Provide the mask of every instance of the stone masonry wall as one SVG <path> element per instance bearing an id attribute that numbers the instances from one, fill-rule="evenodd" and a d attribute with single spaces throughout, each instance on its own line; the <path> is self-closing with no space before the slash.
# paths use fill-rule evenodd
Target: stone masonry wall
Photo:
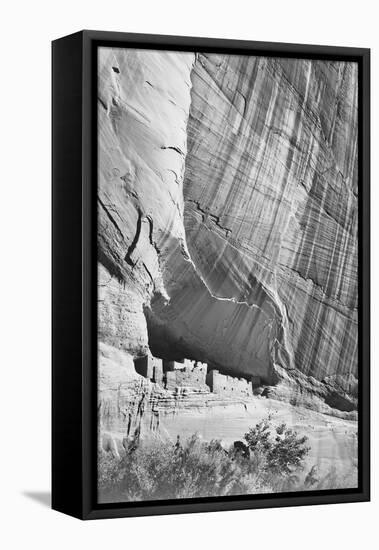
<path id="1" fill-rule="evenodd" d="M 162 359 L 154 357 L 150 354 L 146 355 L 146 356 L 138 358 L 134 360 L 135 368 L 136 372 L 142 376 L 156 383 L 162 385 L 163 381 L 163 372 Z"/>
<path id="2" fill-rule="evenodd" d="M 229 396 L 251 397 L 253 393 L 253 386 L 257 381 L 255 376 L 253 381 L 249 381 L 243 378 L 238 378 L 222 374 L 217 370 L 212 370 L 207 374 L 206 382 L 212 393 L 221 394 Z"/>
<path id="3" fill-rule="evenodd" d="M 149 354 L 143 357 L 140 357 L 134 360 L 135 368 L 137 373 L 146 378 L 170 391 L 174 391 L 177 388 L 187 388 L 200 391 L 209 391 L 214 393 L 232 397 L 249 397 L 253 395 L 253 387 L 260 385 L 261 382 L 259 376 L 251 376 L 249 380 L 221 374 L 218 370 L 214 369 L 208 372 L 208 364 L 186 359 L 182 361 L 169 361 L 160 359 Z"/>
<path id="4" fill-rule="evenodd" d="M 171 390 L 175 389 L 177 387 L 187 387 L 202 390 L 210 390 L 206 385 L 207 365 L 199 362 L 193 362 L 186 359 L 183 365 L 182 363 L 182 368 L 178 368 L 174 370 L 168 371 L 165 373 L 166 383 L 166 389 Z"/>

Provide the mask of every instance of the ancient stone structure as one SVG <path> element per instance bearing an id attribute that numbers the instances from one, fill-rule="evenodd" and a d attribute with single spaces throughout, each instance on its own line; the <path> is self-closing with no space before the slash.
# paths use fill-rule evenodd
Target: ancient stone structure
<path id="1" fill-rule="evenodd" d="M 177 388 L 189 388 L 206 391 L 210 389 L 206 386 L 207 364 L 195 361 L 184 359 L 181 362 L 164 360 L 155 357 L 149 352 L 146 356 L 135 358 L 134 363 L 136 372 L 142 376 L 168 390 L 174 390 Z"/>
<path id="2" fill-rule="evenodd" d="M 173 391 L 179 388 L 186 388 L 194 390 L 209 391 L 221 395 L 232 397 L 238 396 L 247 398 L 253 396 L 253 388 L 260 385 L 260 377 L 256 376 L 249 377 L 248 380 L 242 377 L 238 378 L 231 375 L 225 375 L 214 369 L 208 371 L 208 364 L 187 359 L 180 361 L 163 360 L 155 357 L 150 353 L 145 356 L 139 357 L 134 360 L 135 369 L 137 373 L 155 383 L 168 390 Z"/>
<path id="3" fill-rule="evenodd" d="M 253 386 L 252 381 L 249 381 L 243 378 L 238 378 L 231 376 L 222 374 L 217 370 L 213 369 L 208 373 L 206 381 L 210 389 L 210 391 L 214 393 L 232 397 L 251 397 L 253 394 Z"/>
<path id="4" fill-rule="evenodd" d="M 186 359 L 182 365 L 182 368 L 178 368 L 165 372 L 165 385 L 166 389 L 171 390 L 175 389 L 176 387 L 183 388 L 183 387 L 206 391 L 210 391 L 206 384 L 207 369 L 207 365 L 199 362 L 194 362 Z"/>
<path id="5" fill-rule="evenodd" d="M 171 371 L 180 370 L 184 368 L 184 361 L 186 360 L 179 361 L 167 360 L 163 360 L 163 369 L 165 373 L 169 371 Z"/>
<path id="6" fill-rule="evenodd" d="M 163 372 L 162 359 L 154 357 L 149 353 L 143 357 L 139 357 L 134 360 L 135 368 L 137 373 L 152 381 L 156 383 L 162 384 L 163 376 Z"/>

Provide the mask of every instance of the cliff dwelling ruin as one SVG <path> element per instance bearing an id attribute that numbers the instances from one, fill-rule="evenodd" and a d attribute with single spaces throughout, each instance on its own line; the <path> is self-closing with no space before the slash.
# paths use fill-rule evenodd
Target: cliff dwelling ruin
<path id="1" fill-rule="evenodd" d="M 180 361 L 167 360 L 155 357 L 151 353 L 133 360 L 136 372 L 140 375 L 163 388 L 170 391 L 176 391 L 183 388 L 194 391 L 214 393 L 220 395 L 234 397 L 248 398 L 253 396 L 253 390 L 261 385 L 261 380 L 259 376 L 252 376 L 248 378 L 227 375 L 212 367 L 205 363 L 187 359 Z"/>

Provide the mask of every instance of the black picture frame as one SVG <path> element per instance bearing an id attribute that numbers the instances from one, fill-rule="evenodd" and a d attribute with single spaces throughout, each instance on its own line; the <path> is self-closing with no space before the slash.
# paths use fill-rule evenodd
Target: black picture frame
<path id="1" fill-rule="evenodd" d="M 52 42 L 52 116 L 53 195 L 52 200 L 53 224 L 52 281 L 52 508 L 82 519 L 113 518 L 118 517 L 322 504 L 366 501 L 370 499 L 370 50 L 359 48 L 256 42 L 233 40 L 120 33 L 85 30 Z M 359 368 L 359 488 L 248 496 L 100 505 L 96 503 L 97 410 L 96 219 L 97 132 L 96 127 L 96 80 L 97 76 L 96 53 L 99 45 L 186 51 L 200 51 L 315 59 L 352 60 L 359 64 Z"/>

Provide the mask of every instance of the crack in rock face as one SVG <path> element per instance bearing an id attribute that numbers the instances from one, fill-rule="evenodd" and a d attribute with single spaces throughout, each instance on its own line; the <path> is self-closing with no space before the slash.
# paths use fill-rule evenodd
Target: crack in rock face
<path id="1" fill-rule="evenodd" d="M 136 358 L 151 351 L 154 356 L 177 361 L 184 357 L 213 365 L 223 373 L 238 376 L 257 376 L 287 400 L 305 391 L 319 395 L 330 407 L 350 412 L 356 405 L 357 343 L 357 67 L 350 63 L 203 54 L 101 48 L 99 55 L 99 203 L 98 226 L 99 268 L 99 341 Z"/>

